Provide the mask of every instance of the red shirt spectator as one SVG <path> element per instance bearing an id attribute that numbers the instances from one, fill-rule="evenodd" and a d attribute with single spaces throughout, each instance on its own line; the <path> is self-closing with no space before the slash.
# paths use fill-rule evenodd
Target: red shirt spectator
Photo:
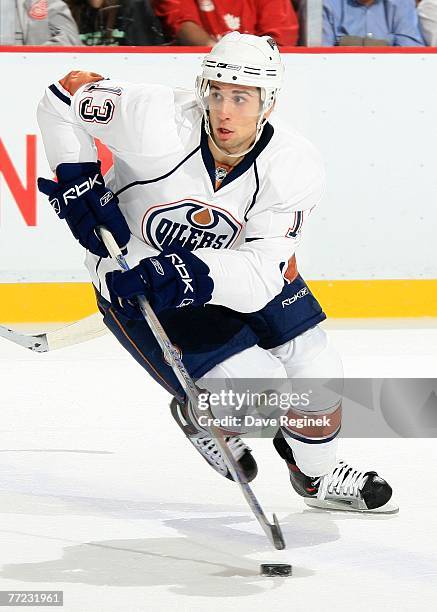
<path id="1" fill-rule="evenodd" d="M 182 44 L 211 46 L 226 33 L 236 30 L 242 33 L 272 36 L 279 46 L 290 45 L 296 45 L 298 36 L 298 21 L 290 0 L 154 0 L 154 8 L 156 13 L 162 20 L 168 34 Z"/>

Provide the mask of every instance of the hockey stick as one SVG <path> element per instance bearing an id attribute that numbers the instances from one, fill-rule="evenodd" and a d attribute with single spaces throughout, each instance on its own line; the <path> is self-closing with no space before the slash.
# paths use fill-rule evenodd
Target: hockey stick
<path id="1" fill-rule="evenodd" d="M 0 336 L 25 348 L 41 353 L 69 346 L 96 338 L 108 332 L 108 329 L 104 326 L 101 314 L 97 312 L 80 320 L 57 329 L 34 335 L 26 334 L 0 325 Z"/>
<path id="2" fill-rule="evenodd" d="M 217 444 L 231 474 L 235 482 L 239 484 L 243 494 L 253 513 L 273 546 L 279 550 L 284 549 L 286 545 L 277 517 L 273 513 L 273 523 L 269 522 L 262 508 L 249 485 L 246 481 L 240 467 L 225 442 L 224 435 L 219 428 L 210 424 L 209 429 Z M 186 394 L 194 407 L 198 409 L 199 399 L 199 390 L 186 369 L 178 352 L 172 344 L 145 296 L 138 296 L 139 306 L 144 317 Z M 111 233 L 105 227 L 99 227 L 100 235 L 111 257 L 115 259 L 122 270 L 129 271 L 129 266 Z M 209 408 L 207 412 L 211 418 L 210 423 L 214 419 Z"/>

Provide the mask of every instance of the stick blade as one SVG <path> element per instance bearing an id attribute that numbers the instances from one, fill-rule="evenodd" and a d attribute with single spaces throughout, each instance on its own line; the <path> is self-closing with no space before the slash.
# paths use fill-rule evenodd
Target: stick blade
<path id="1" fill-rule="evenodd" d="M 58 329 L 49 331 L 45 334 L 47 340 L 48 350 L 55 350 L 94 339 L 108 333 L 108 328 L 104 325 L 102 315 L 98 312 Z"/>
<path id="2" fill-rule="evenodd" d="M 47 352 L 49 348 L 46 334 L 30 335 L 23 334 L 8 328 L 2 327 L 0 325 L 0 336 L 21 346 L 36 352 Z"/>
<path id="3" fill-rule="evenodd" d="M 108 330 L 104 324 L 102 316 L 99 312 L 59 328 L 42 333 L 32 335 L 23 333 L 0 325 L 0 336 L 18 345 L 39 353 L 50 351 L 88 341 L 108 333 Z"/>
<path id="4" fill-rule="evenodd" d="M 271 524 L 271 531 L 273 543 L 274 547 L 278 550 L 282 550 L 286 548 L 286 544 L 280 525 L 276 516 L 276 514 L 273 514 L 273 524 Z"/>

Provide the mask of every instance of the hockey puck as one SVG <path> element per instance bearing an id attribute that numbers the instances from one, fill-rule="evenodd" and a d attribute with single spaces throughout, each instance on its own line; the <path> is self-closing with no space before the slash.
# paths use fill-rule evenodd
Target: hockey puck
<path id="1" fill-rule="evenodd" d="M 292 575 L 292 566 L 288 564 L 271 563 L 269 564 L 261 564 L 260 568 L 261 572 L 260 572 L 262 576 L 279 577 L 284 577 Z"/>

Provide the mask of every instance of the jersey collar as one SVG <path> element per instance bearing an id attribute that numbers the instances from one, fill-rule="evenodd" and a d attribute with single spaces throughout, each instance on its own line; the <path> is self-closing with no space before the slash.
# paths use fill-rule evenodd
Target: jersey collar
<path id="1" fill-rule="evenodd" d="M 246 154 L 243 159 L 222 181 L 219 190 L 236 179 L 249 169 L 259 155 L 266 147 L 272 138 L 274 131 L 273 126 L 267 121 L 262 132 L 261 136 L 253 149 Z M 215 162 L 208 145 L 208 136 L 204 127 L 204 121 L 202 121 L 201 138 L 201 152 L 204 165 L 207 171 L 214 191 L 216 182 L 215 175 Z"/>

